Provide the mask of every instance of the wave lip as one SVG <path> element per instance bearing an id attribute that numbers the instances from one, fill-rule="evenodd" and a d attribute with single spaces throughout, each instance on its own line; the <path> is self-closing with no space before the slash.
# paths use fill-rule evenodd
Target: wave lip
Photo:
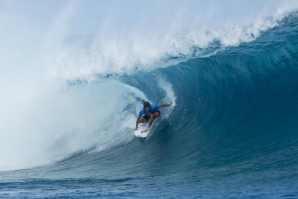
<path id="1" fill-rule="evenodd" d="M 141 21 L 136 18 L 124 22 L 130 24 L 124 31 L 108 24 L 103 25 L 99 23 L 99 30 L 97 34 L 89 35 L 69 33 L 71 34 L 52 35 L 53 39 L 59 37 L 61 41 L 56 49 L 47 48 L 54 52 L 49 54 L 54 56 L 50 65 L 56 66 L 50 69 L 52 73 L 65 80 L 72 81 L 81 80 L 89 82 L 97 81 L 98 77 L 104 77 L 108 75 L 118 75 L 133 74 L 139 71 L 151 71 L 160 68 L 165 68 L 183 61 L 199 57 L 208 57 L 228 47 L 234 46 L 238 46 L 242 43 L 247 43 L 252 41 L 259 37 L 263 32 L 280 25 L 283 20 L 293 12 L 298 9 L 298 5 L 293 1 L 282 2 L 278 1 L 271 5 L 263 5 L 265 12 L 255 13 L 251 10 L 249 12 L 239 5 L 235 4 L 230 8 L 223 5 L 223 9 L 230 13 L 234 18 L 228 15 L 223 17 L 218 13 L 213 13 L 213 17 L 205 10 L 201 10 L 201 16 L 196 15 L 199 12 L 186 3 L 185 7 L 189 8 L 189 10 L 180 10 L 189 19 L 188 26 L 183 25 L 183 22 L 175 18 L 169 19 L 158 18 L 156 21 L 161 20 L 162 26 L 155 29 L 151 25 L 148 27 Z M 210 5 L 210 9 L 218 7 L 211 0 Z M 259 3 L 255 2 L 255 10 L 262 10 L 258 6 Z M 211 20 L 206 24 L 203 16 Z M 242 21 L 234 20 L 238 17 L 247 20 Z M 233 7 L 237 7 L 238 11 L 231 10 Z M 151 14 L 150 10 L 145 9 L 144 13 L 148 12 Z M 153 20 L 160 15 L 152 16 Z M 195 8 L 199 9 L 203 5 L 199 5 Z M 169 5 L 169 7 L 175 7 L 176 5 Z M 76 11 L 80 14 L 80 8 Z M 141 28 L 139 23 L 143 24 Z M 164 15 L 170 14 L 166 12 Z"/>

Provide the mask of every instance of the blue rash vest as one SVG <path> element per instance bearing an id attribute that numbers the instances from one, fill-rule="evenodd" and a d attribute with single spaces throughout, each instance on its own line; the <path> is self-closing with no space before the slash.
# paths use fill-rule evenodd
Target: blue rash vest
<path id="1" fill-rule="evenodd" d="M 150 109 L 148 113 L 145 109 L 146 108 L 142 108 L 139 113 L 139 115 L 140 117 L 145 114 L 146 115 L 150 115 L 155 112 L 159 112 L 159 108 L 161 108 L 159 106 L 155 104 L 151 104 L 150 107 Z"/>

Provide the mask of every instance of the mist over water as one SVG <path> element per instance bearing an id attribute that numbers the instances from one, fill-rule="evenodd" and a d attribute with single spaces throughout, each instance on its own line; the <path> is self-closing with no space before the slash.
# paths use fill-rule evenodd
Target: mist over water
<path id="1" fill-rule="evenodd" d="M 67 157 L 74 153 L 92 148 L 102 149 L 133 138 L 126 131 L 135 121 L 136 108 L 144 100 L 153 101 L 158 99 L 146 95 L 143 90 L 127 86 L 118 79 L 123 75 L 132 75 L 170 66 L 192 58 L 210 56 L 228 47 L 255 40 L 265 31 L 278 25 L 291 12 L 298 8 L 298 1 L 243 1 L 239 2 L 233 1 L 153 1 L 147 2 L 123 1 L 59 1 L 55 2 L 17 1 L 1 1 L 0 6 L 0 92 L 0 170 L 22 169 L 52 163 Z M 175 104 L 176 96 L 170 83 L 162 77 L 156 83 L 164 95 L 160 100 Z"/>

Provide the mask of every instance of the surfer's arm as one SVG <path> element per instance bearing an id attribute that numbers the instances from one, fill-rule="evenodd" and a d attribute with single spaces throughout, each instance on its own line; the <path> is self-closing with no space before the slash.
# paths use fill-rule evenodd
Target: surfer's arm
<path id="1" fill-rule="evenodd" d="M 153 122 L 154 114 L 151 114 L 150 117 L 149 124 L 147 129 L 149 129 L 151 126 Z"/>
<path id="2" fill-rule="evenodd" d="M 138 115 L 136 122 L 136 126 L 134 130 L 136 131 L 138 128 L 138 124 L 141 117 L 139 116 Z"/>
<path id="3" fill-rule="evenodd" d="M 153 120 L 154 114 L 151 114 L 150 117 L 148 127 L 144 130 L 141 132 L 143 133 L 148 131 L 151 126 L 153 122 Z"/>
<path id="4" fill-rule="evenodd" d="M 161 104 L 159 105 L 160 109 L 162 107 L 168 107 L 172 105 L 173 104 Z"/>

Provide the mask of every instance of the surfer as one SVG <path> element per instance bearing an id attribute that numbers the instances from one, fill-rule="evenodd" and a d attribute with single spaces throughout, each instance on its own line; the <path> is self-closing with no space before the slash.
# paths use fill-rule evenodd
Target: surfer
<path id="1" fill-rule="evenodd" d="M 144 123 L 149 121 L 148 129 L 147 127 L 142 133 L 148 131 L 153 122 L 153 120 L 157 119 L 160 115 L 160 113 L 159 108 L 164 107 L 168 107 L 172 105 L 170 104 L 159 104 L 161 105 L 151 104 L 151 106 L 149 102 L 144 102 L 143 105 L 144 106 L 140 111 L 138 117 L 136 121 L 136 127 L 134 130 L 135 132 L 138 128 L 138 124 L 140 123 Z"/>

